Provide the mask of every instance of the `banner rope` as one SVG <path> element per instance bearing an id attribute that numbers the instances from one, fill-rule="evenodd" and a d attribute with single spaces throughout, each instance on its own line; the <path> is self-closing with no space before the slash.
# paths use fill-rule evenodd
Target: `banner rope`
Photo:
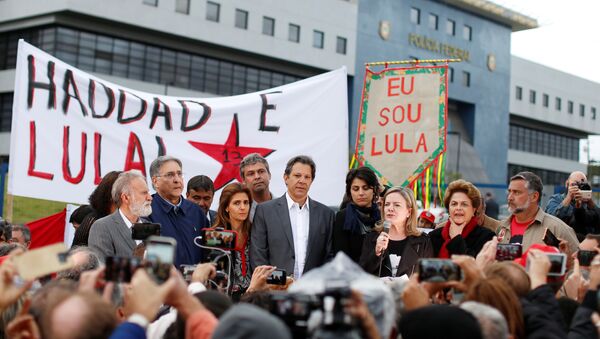
<path id="1" fill-rule="evenodd" d="M 374 66 L 384 66 L 386 69 L 389 65 L 400 64 L 417 64 L 415 65 L 426 63 L 443 63 L 458 62 L 462 62 L 462 59 L 426 59 L 424 60 L 413 59 L 409 60 L 389 61 L 375 62 L 371 62 L 365 63 L 365 67 Z"/>

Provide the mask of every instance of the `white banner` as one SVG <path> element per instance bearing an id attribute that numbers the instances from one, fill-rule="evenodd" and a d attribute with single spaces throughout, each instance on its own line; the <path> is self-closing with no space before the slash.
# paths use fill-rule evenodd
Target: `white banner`
<path id="1" fill-rule="evenodd" d="M 295 155 L 303 154 L 311 156 L 317 164 L 316 177 L 309 196 L 329 205 L 339 205 L 343 194 L 348 155 L 348 141 L 347 74 L 344 68 L 290 84 L 259 92 L 231 97 L 209 98 L 196 98 L 156 95 L 123 87 L 81 71 L 20 40 L 15 85 L 11 137 L 8 192 L 13 195 L 85 204 L 89 195 L 102 176 L 112 170 L 139 169 L 149 177 L 149 164 L 161 153 L 181 158 L 186 181 L 196 175 L 203 174 L 212 178 L 217 189 L 234 180 L 239 180 L 239 162 L 247 153 L 258 152 L 265 156 L 271 167 L 271 190 L 277 197 L 286 191 L 282 177 L 286 162 Z M 218 196 L 212 206 L 217 206 Z"/>

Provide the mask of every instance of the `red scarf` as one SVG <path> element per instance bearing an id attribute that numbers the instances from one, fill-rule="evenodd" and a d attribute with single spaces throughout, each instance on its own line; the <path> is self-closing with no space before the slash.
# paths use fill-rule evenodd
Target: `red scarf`
<path id="1" fill-rule="evenodd" d="M 441 231 L 444 242 L 438 254 L 438 258 L 450 258 L 450 254 L 447 249 L 447 245 L 451 240 L 449 233 L 451 223 L 449 219 L 446 224 Z M 463 229 L 461 233 L 461 237 L 466 238 L 477 226 L 477 217 L 473 216 L 469 222 Z"/>

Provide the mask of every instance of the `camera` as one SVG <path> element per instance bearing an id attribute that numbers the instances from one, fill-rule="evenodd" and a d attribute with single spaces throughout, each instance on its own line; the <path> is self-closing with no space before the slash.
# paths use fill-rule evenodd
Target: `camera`
<path id="1" fill-rule="evenodd" d="M 354 318 L 345 312 L 345 308 L 351 296 L 351 290 L 347 281 L 326 281 L 325 290 L 319 294 L 313 295 L 298 293 L 271 293 L 269 304 L 269 311 L 283 320 L 291 331 L 294 338 L 361 338 L 359 327 Z"/>
<path id="2" fill-rule="evenodd" d="M 131 228 L 132 234 L 132 240 L 145 240 L 151 236 L 160 236 L 160 232 L 161 228 L 160 224 L 156 223 L 134 223 Z"/>
<path id="3" fill-rule="evenodd" d="M 144 266 L 141 260 L 137 258 L 133 257 L 124 257 L 108 256 L 105 260 L 105 280 L 115 282 L 123 282 L 127 283 L 130 282 L 134 272 L 139 268 Z"/>
<path id="4" fill-rule="evenodd" d="M 580 191 L 581 198 L 584 200 L 590 200 L 592 197 L 592 190 L 591 185 L 587 182 L 579 182 L 577 184 Z"/>
<path id="5" fill-rule="evenodd" d="M 419 259 L 418 264 L 419 281 L 436 282 L 459 281 L 462 277 L 462 272 L 459 266 L 457 265 L 449 259 Z"/>
<path id="6" fill-rule="evenodd" d="M 235 248 L 236 244 L 237 236 L 237 232 L 230 230 L 225 230 L 221 228 L 207 228 L 200 230 L 202 231 L 202 235 L 200 239 L 200 243 L 202 246 L 218 248 L 227 250 L 231 250 Z"/>
<path id="7" fill-rule="evenodd" d="M 522 244 L 510 243 L 512 244 L 498 244 L 496 254 L 496 260 L 501 261 L 513 260 L 522 256 Z"/>
<path id="8" fill-rule="evenodd" d="M 267 278 L 266 283 L 267 281 L 267 284 L 281 285 L 285 285 L 286 283 L 287 278 L 286 271 L 282 269 L 275 269 Z"/>

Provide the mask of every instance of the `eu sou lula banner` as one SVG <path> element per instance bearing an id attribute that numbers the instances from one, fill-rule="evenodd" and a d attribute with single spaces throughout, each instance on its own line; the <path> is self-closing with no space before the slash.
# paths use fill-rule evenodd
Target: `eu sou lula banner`
<path id="1" fill-rule="evenodd" d="M 417 195 L 417 199 L 421 198 L 425 202 L 429 201 L 429 186 L 435 182 L 439 186 L 443 172 L 441 157 L 446 150 L 447 66 L 425 66 L 386 68 L 377 73 L 367 67 L 362 97 L 361 113 L 359 122 L 355 155 L 357 164 L 370 167 L 379 175 L 383 184 L 390 185 L 412 186 L 415 192 L 420 191 L 423 197 Z"/>

